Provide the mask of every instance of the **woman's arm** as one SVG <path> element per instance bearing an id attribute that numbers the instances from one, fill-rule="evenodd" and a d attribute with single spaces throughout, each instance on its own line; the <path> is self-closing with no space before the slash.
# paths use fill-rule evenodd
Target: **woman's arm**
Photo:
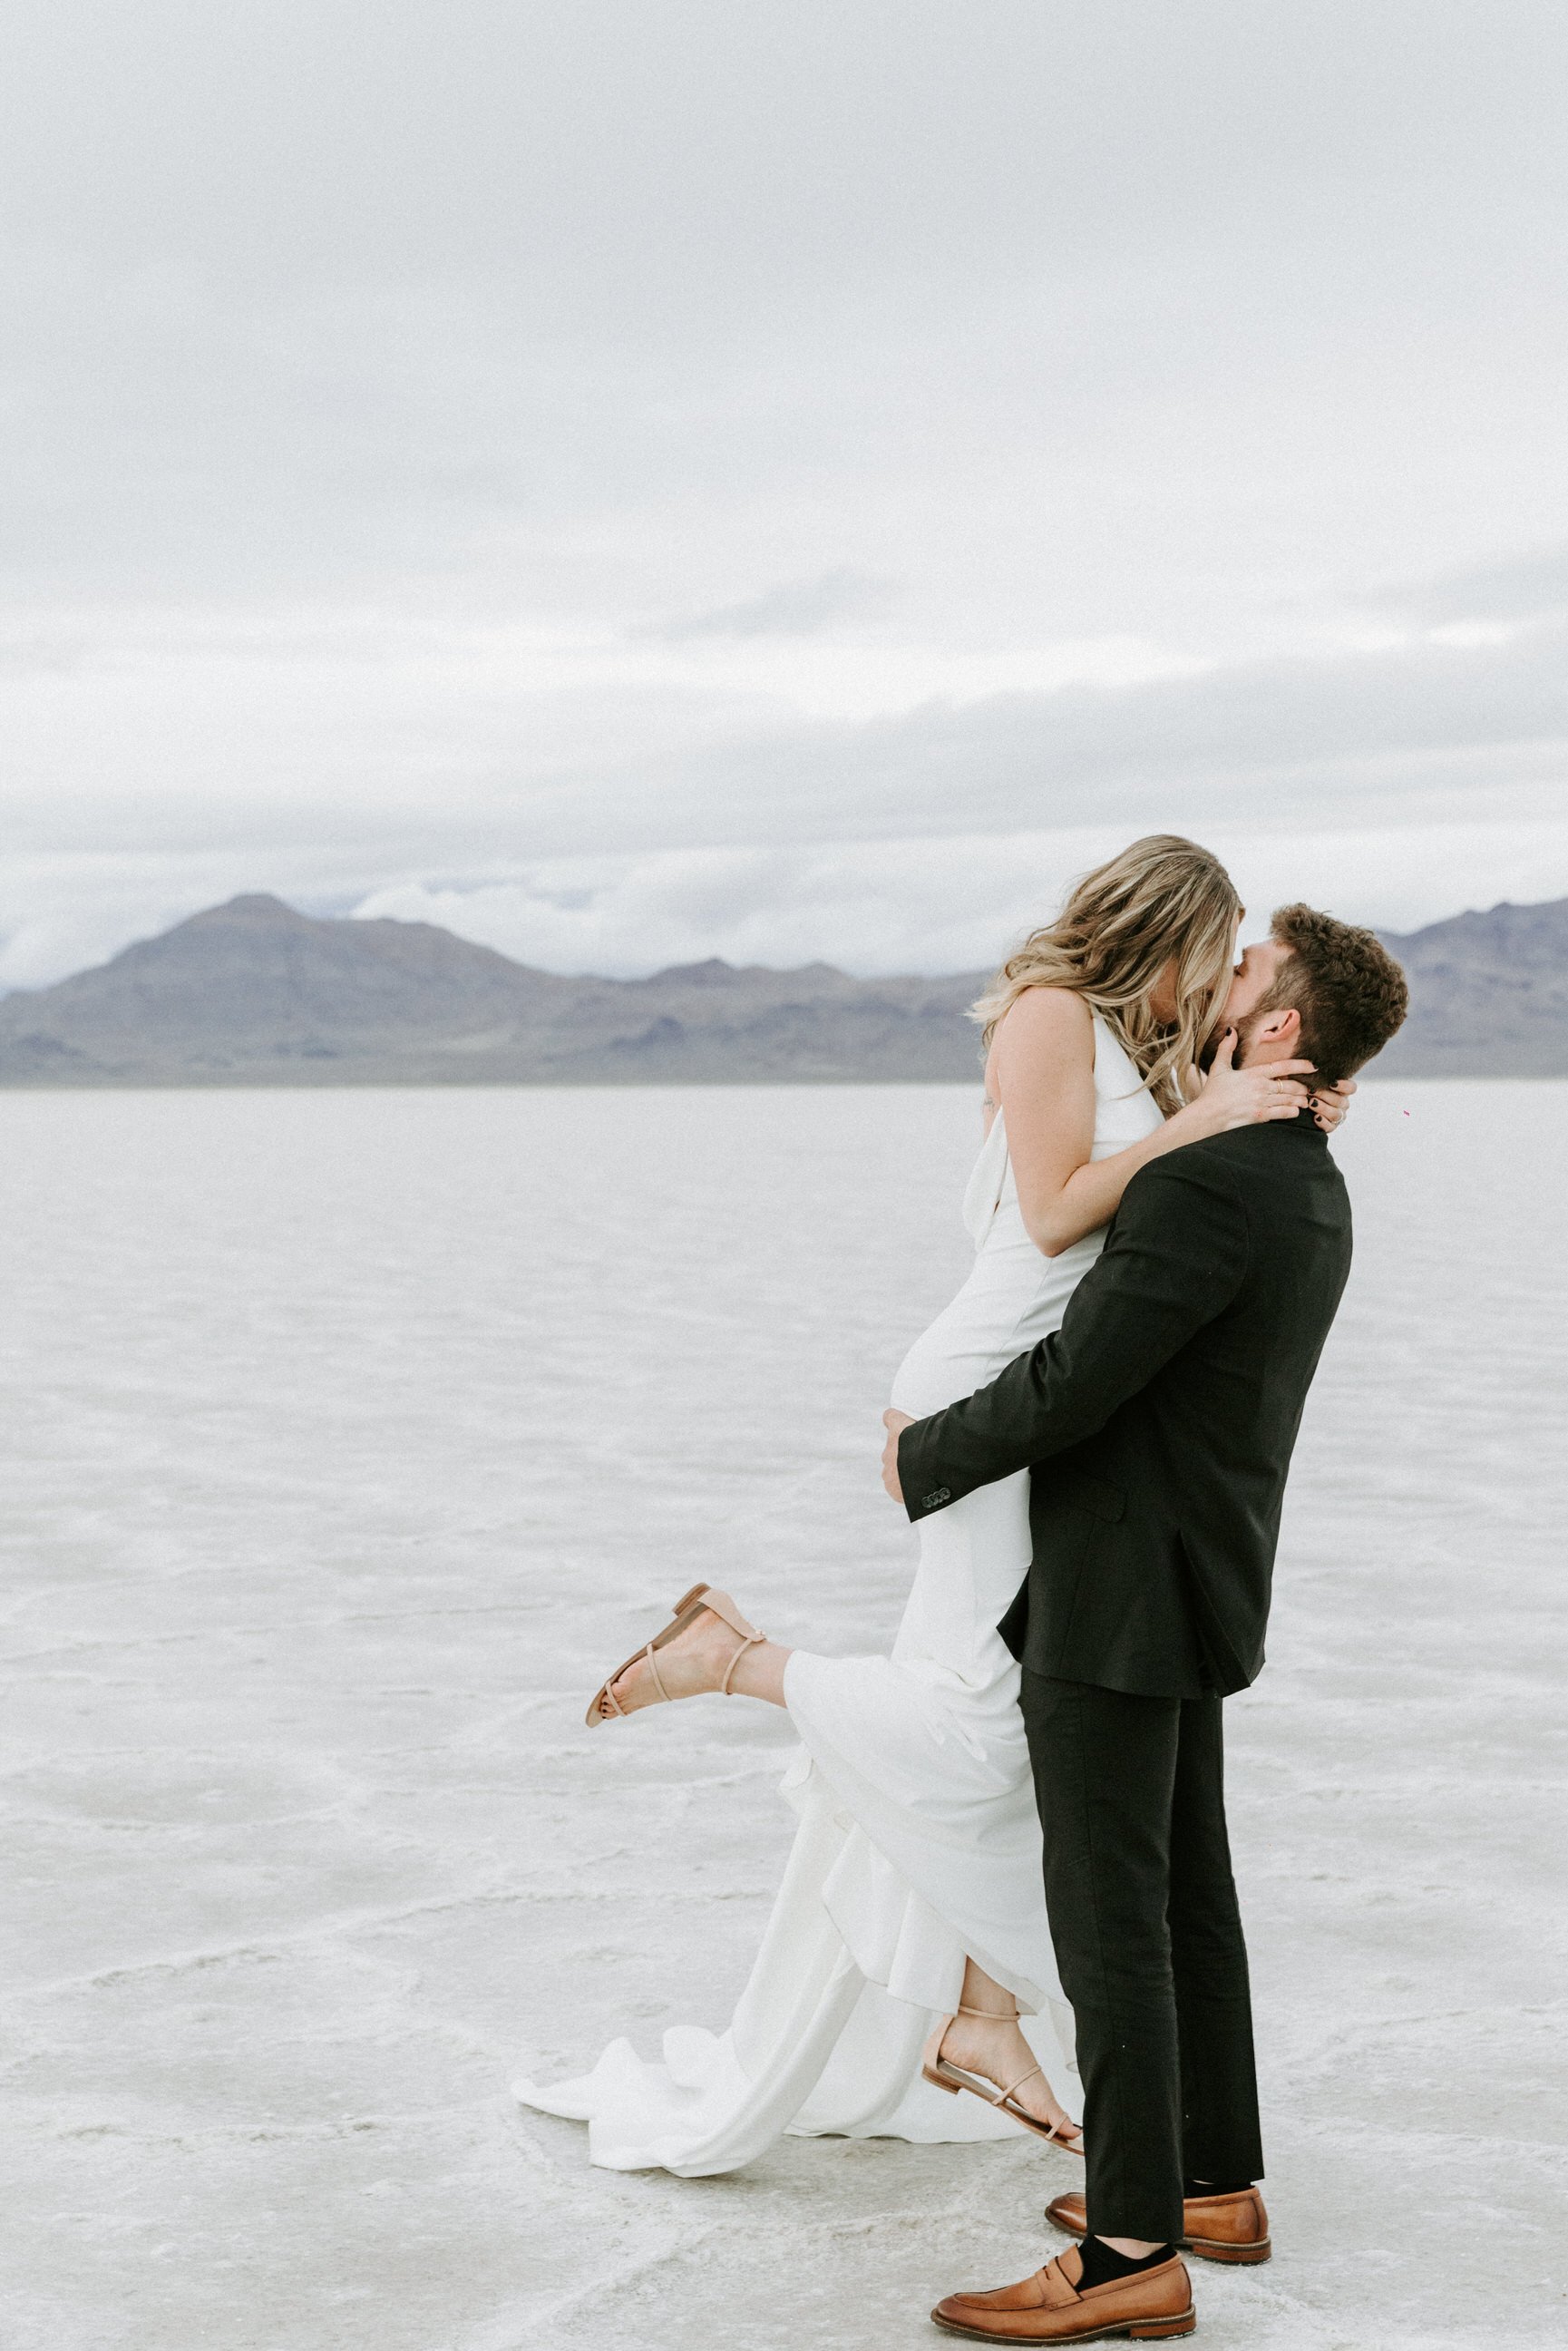
<path id="1" fill-rule="evenodd" d="M 1308 1091 L 1298 1079 L 1312 1064 L 1294 1061 L 1239 1071 L 1230 1065 L 1236 1040 L 1228 1031 L 1200 1094 L 1144 1140 L 1098 1163 L 1091 1161 L 1095 1117 L 1093 1022 L 1087 1005 L 1070 990 L 1034 986 L 1016 998 L 996 1032 L 987 1074 L 988 1094 L 1006 1111 L 1009 1150 L 1026 1228 L 1040 1251 L 1051 1258 L 1110 1220 L 1132 1176 L 1149 1161 L 1204 1135 L 1271 1119 L 1294 1117 L 1308 1103 Z"/>

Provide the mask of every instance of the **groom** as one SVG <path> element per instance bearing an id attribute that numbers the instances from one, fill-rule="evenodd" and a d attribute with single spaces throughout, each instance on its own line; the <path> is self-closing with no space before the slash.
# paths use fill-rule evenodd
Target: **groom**
<path id="1" fill-rule="evenodd" d="M 1251 1683 L 1260 1669 L 1282 1493 L 1304 1401 L 1350 1268 L 1350 1204 L 1323 1136 L 1309 1113 L 1202 1139 L 1149 1163 L 1130 1182 L 1102 1255 L 1074 1292 L 1061 1329 L 978 1393 L 916 1423 L 889 1412 L 883 1481 L 916 1520 L 1026 1467 L 1031 1470 L 1032 1567 L 1000 1630 L 1022 1667 L 1020 1693 L 1043 1830 L 1046 1897 L 1059 1973 L 1074 2012 L 1085 2098 L 1086 2195 L 1058 2198 L 1048 2216 L 1084 2241 L 1015 2287 L 949 2297 L 932 2314 L 948 2331 L 987 2342 L 1064 2343 L 1101 2335 L 1179 2335 L 1195 2325 L 1182 2246 L 1218 2261 L 1269 2257 L 1246 1954 L 1228 1853 L 1222 1790 L 1221 1699 Z M 1244 1066 L 1308 1058 L 1323 1084 L 1351 1075 L 1389 1041 L 1407 1008 L 1403 973 L 1373 935 L 1298 904 L 1276 914 L 1270 941 L 1248 949 L 1226 1008 Z"/>

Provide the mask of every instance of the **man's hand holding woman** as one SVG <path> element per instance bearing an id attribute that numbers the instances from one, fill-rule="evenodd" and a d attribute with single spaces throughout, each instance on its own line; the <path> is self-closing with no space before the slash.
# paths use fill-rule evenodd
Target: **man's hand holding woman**
<path id="1" fill-rule="evenodd" d="M 902 1503 L 903 1498 L 898 1464 L 898 1441 L 903 1430 L 915 1423 L 912 1416 L 890 1408 L 883 1414 L 883 1423 L 888 1433 L 884 1446 L 882 1461 L 882 1471 L 884 1489 L 894 1501 Z"/>

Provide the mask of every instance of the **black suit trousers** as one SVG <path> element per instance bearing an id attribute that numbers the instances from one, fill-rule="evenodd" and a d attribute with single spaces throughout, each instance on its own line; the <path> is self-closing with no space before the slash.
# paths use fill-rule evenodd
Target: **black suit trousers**
<path id="1" fill-rule="evenodd" d="M 1174 2242 L 1181 2238 L 1183 2177 L 1231 2184 L 1260 2179 L 1262 2169 L 1248 1969 L 1224 1814 L 1221 1699 L 1141 1697 L 1024 1670 L 1021 1697 L 1043 1832 L 1046 1903 L 1061 1984 L 1073 2009 L 1084 2101 L 1088 2226 L 1094 2234 Z"/>

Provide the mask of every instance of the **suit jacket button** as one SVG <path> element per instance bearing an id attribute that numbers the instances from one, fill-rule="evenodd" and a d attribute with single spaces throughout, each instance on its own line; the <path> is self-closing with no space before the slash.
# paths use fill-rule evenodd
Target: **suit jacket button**
<path id="1" fill-rule="evenodd" d="M 943 1487 L 924 1498 L 924 1507 L 933 1509 L 947 1502 L 950 1499 L 950 1489 Z"/>

